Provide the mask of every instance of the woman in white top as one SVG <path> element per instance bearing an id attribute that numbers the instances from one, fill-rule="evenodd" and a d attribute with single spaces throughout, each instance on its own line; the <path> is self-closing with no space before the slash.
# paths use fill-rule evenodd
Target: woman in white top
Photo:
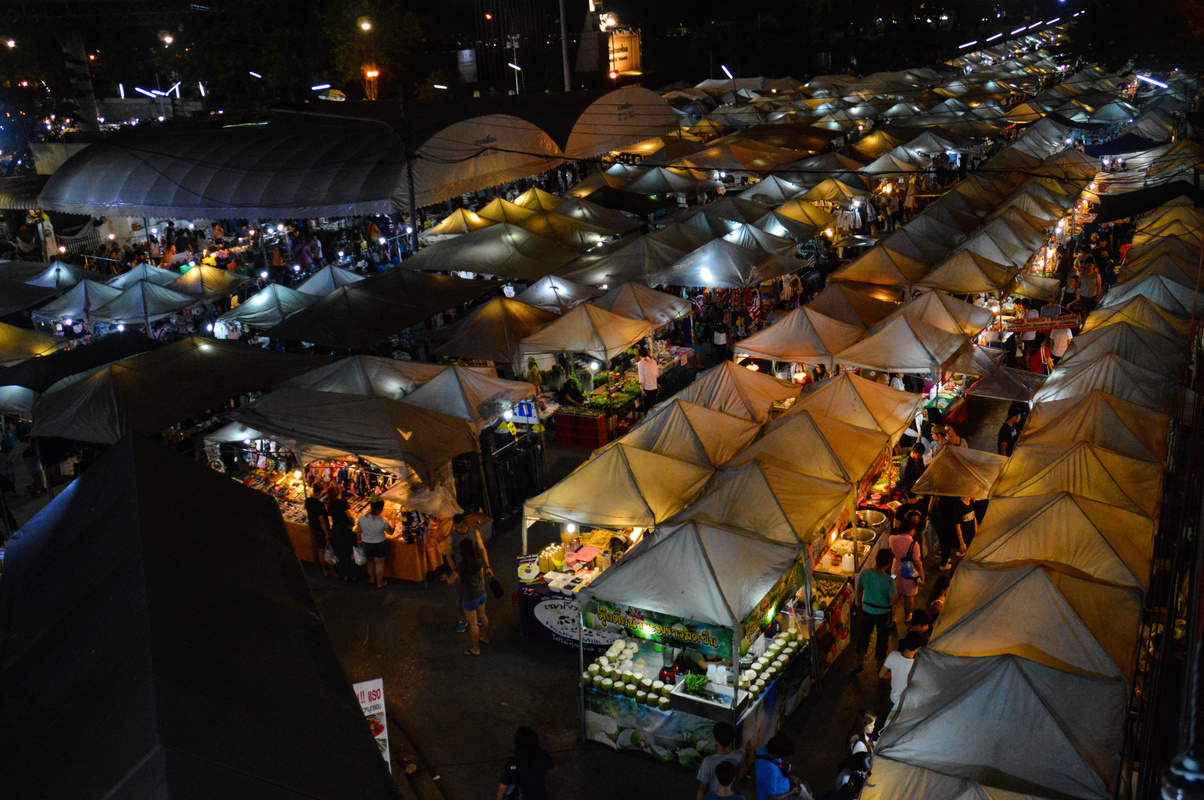
<path id="1" fill-rule="evenodd" d="M 394 526 L 380 516 L 385 504 L 379 499 L 370 504 L 369 512 L 364 514 L 357 520 L 354 530 L 363 549 L 367 562 L 369 581 L 381 589 L 385 586 L 384 567 L 388 554 L 388 540 L 394 537 Z"/>

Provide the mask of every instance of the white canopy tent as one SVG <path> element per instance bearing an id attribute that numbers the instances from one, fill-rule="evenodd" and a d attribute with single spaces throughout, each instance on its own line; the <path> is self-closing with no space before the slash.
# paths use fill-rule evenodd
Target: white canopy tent
<path id="1" fill-rule="evenodd" d="M 646 321 L 627 318 L 584 303 L 576 307 L 554 322 L 523 340 L 520 353 L 584 353 L 604 362 L 608 362 L 617 355 L 652 333 L 652 326 Z"/>
<path id="2" fill-rule="evenodd" d="M 250 328 L 265 329 L 277 324 L 289 316 L 307 307 L 317 301 L 317 297 L 272 282 L 238 305 L 221 315 L 219 319 L 225 322 L 234 322 Z"/>
<path id="3" fill-rule="evenodd" d="M 659 329 L 678 319 L 689 316 L 693 312 L 693 307 L 689 300 L 664 292 L 660 292 L 640 283 L 628 282 L 614 288 L 601 297 L 590 302 L 594 306 L 628 318 L 646 321 Z"/>
<path id="4" fill-rule="evenodd" d="M 799 395 L 798 388 L 770 376 L 749 370 L 731 361 L 724 361 L 697 376 L 693 383 L 675 395 L 674 400 L 685 401 L 761 423 L 768 421 L 770 409 L 773 404 Z"/>
<path id="5" fill-rule="evenodd" d="M 921 496 L 935 495 L 972 498 L 978 500 L 986 498 L 1007 461 L 1007 457 L 988 452 L 953 446 L 944 446 L 932 460 L 912 489 L 913 493 Z"/>
<path id="6" fill-rule="evenodd" d="M 862 428 L 880 430 L 889 437 L 893 445 L 913 422 L 925 400 L 919 395 L 895 389 L 877 382 L 868 380 L 850 372 L 843 372 L 827 380 L 805 387 L 795 404 L 783 416 L 789 416 L 804 410 L 829 417 Z"/>
<path id="7" fill-rule="evenodd" d="M 364 280 L 363 276 L 332 264 L 322 268 L 309 277 L 296 287 L 297 292 L 320 297 L 328 296 L 341 287 Z"/>
<path id="8" fill-rule="evenodd" d="M 765 434 L 730 460 L 726 466 L 739 466 L 758 459 L 807 475 L 831 481 L 856 484 L 866 477 L 889 446 L 889 437 L 880 431 L 861 428 L 804 410 L 776 421 L 766 428 Z"/>
<path id="9" fill-rule="evenodd" d="M 994 489 L 994 496 L 1025 496 L 1064 491 L 1153 517 L 1157 516 L 1161 502 L 1163 464 L 1122 456 L 1083 441 L 1059 445 L 1034 445 L 1018 447 L 1000 474 Z"/>
<path id="10" fill-rule="evenodd" d="M 758 422 L 694 404 L 675 397 L 657 406 L 626 434 L 605 447 L 623 445 L 706 466 L 716 467 L 725 462 L 751 442 L 762 428 Z"/>
<path id="11" fill-rule="evenodd" d="M 825 365 L 831 368 L 834 363 L 834 354 L 852 345 L 864 335 L 865 329 L 859 325 L 854 325 L 828 317 L 803 305 L 794 310 L 770 326 L 735 344 L 733 349 L 738 354 L 747 354 L 773 360 Z"/>
<path id="12" fill-rule="evenodd" d="M 538 279 L 524 290 L 516 295 L 513 299 L 531 306 L 561 315 L 586 302 L 603 294 L 601 290 L 552 275 L 547 275 Z"/>

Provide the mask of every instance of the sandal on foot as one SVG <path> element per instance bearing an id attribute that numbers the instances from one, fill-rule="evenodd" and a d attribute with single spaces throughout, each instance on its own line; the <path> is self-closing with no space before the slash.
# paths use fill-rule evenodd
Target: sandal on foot
<path id="1" fill-rule="evenodd" d="M 467 650 L 463 652 L 465 656 L 477 657 L 481 656 L 481 652 L 474 652 L 470 650 Z"/>

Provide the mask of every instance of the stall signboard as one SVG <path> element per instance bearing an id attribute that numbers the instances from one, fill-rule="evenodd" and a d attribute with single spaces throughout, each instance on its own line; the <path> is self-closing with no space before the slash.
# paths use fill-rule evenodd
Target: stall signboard
<path id="1" fill-rule="evenodd" d="M 580 641 L 581 607 L 576 597 L 553 593 L 542 583 L 521 585 L 518 590 L 520 626 L 523 635 L 557 644 L 576 648 Z M 587 656 L 593 657 L 604 653 L 610 644 L 622 636 L 617 632 L 585 629 L 584 648 Z"/>
<path id="2" fill-rule="evenodd" d="M 373 736 L 384 760 L 391 770 L 391 764 L 386 721 L 386 714 L 383 685 L 383 679 L 374 679 L 353 684 L 353 689 L 356 694 Z"/>
<path id="3" fill-rule="evenodd" d="M 530 401 L 523 401 L 515 404 L 511 409 L 511 414 L 509 421 L 520 424 L 536 425 L 541 423 L 535 403 Z"/>
<path id="4" fill-rule="evenodd" d="M 740 630 L 740 654 L 745 654 L 753 642 L 766 629 L 778 612 L 786 598 L 796 591 L 797 587 L 802 586 L 804 578 L 802 562 L 795 562 L 794 566 L 773 587 L 743 621 Z"/>
<path id="5" fill-rule="evenodd" d="M 1078 315 L 1073 313 L 1050 318 L 1015 318 L 1007 321 L 1007 330 L 1014 333 L 1019 332 L 1034 332 L 1049 331 L 1068 328 L 1078 328 L 1080 323 Z"/>
<path id="6" fill-rule="evenodd" d="M 688 649 L 716 659 L 725 660 L 732 658 L 732 631 L 721 626 L 708 624 L 600 600 L 588 600 L 582 608 L 583 628 L 596 632 L 614 634 L 615 638 L 639 638 L 666 646 Z"/>
<path id="7" fill-rule="evenodd" d="M 618 750 L 645 752 L 661 761 L 696 770 L 703 758 L 716 752 L 713 737 L 714 720 L 679 711 L 663 710 L 640 704 L 633 698 L 613 694 L 592 688 L 586 688 L 584 700 L 584 721 L 586 738 Z"/>

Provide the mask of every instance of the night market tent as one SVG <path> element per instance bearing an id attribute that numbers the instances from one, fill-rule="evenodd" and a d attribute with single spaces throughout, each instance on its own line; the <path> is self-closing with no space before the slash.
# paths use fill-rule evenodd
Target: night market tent
<path id="1" fill-rule="evenodd" d="M 554 241 L 568 248 L 582 252 L 587 251 L 616 235 L 616 231 L 576 218 L 546 211 L 537 211 L 529 218 L 520 223 L 519 227 L 530 232 Z"/>
<path id="2" fill-rule="evenodd" d="M 502 197 L 496 197 L 475 213 L 481 218 L 496 223 L 503 223 L 517 225 L 534 215 L 535 209 L 518 205 Z"/>
<path id="3" fill-rule="evenodd" d="M 797 242 L 809 241 L 820 234 L 820 229 L 809 223 L 801 222 L 776 211 L 772 211 L 753 224 L 758 228 L 779 237 L 790 238 Z"/>
<path id="4" fill-rule="evenodd" d="M 145 280 L 141 280 L 124 290 L 121 294 L 102 306 L 92 310 L 89 315 L 91 319 L 114 323 L 131 323 L 142 324 L 169 317 L 183 309 L 201 301 L 197 296 L 183 293 Z"/>
<path id="5" fill-rule="evenodd" d="M 672 162 L 672 166 L 705 170 L 756 174 L 765 173 L 782 164 L 796 160 L 799 155 L 798 151 L 772 146 L 750 139 L 738 143 L 725 140 L 714 144 L 706 149 L 692 153 Z"/>
<path id="6" fill-rule="evenodd" d="M 564 279 L 594 286 L 618 283 L 658 272 L 672 265 L 688 252 L 661 241 L 652 235 L 627 237 L 601 245 L 568 265 L 562 273 Z"/>
<path id="7" fill-rule="evenodd" d="M 590 302 L 594 306 L 632 319 L 645 320 L 658 329 L 678 319 L 684 318 L 692 313 L 693 307 L 690 301 L 674 295 L 652 289 L 641 283 L 628 282 L 614 288 L 601 297 Z"/>
<path id="8" fill-rule="evenodd" d="M 1198 255 L 1167 252 L 1165 250 L 1148 256 L 1131 256 L 1121 268 L 1122 281 L 1129 283 L 1139 281 L 1149 277 L 1162 277 L 1190 288 L 1194 293 L 1196 267 L 1198 263 Z M 1165 240 L 1177 242 L 1179 240 Z"/>
<path id="9" fill-rule="evenodd" d="M 768 420 L 770 408 L 773 404 L 798 395 L 799 391 L 796 387 L 765 374 L 753 371 L 727 360 L 699 374 L 693 382 L 674 396 L 675 400 L 684 401 L 752 420 L 763 424 Z"/>
<path id="10" fill-rule="evenodd" d="M 685 253 L 690 252 L 714 240 L 716 237 L 702 230 L 677 222 L 673 222 L 645 236 L 656 241 L 670 246 Z"/>
<path id="11" fill-rule="evenodd" d="M 796 199 L 803 201 L 814 202 L 819 201 L 833 203 L 843 206 L 851 205 L 853 201 L 869 197 L 871 193 L 866 189 L 835 178 L 827 178 Z"/>
<path id="12" fill-rule="evenodd" d="M 34 357 L 47 355 L 63 347 L 68 342 L 62 338 L 18 327 L 5 323 L 0 323 L 0 366 L 9 366 Z"/>
<path id="13" fill-rule="evenodd" d="M 991 374 L 1000 369 L 1007 353 L 1002 349 L 979 345 L 971 341 L 964 345 L 955 356 L 943 366 L 944 371 L 970 376 L 981 376 Z"/>
<path id="14" fill-rule="evenodd" d="M 653 167 L 644 174 L 624 186 L 625 191 L 643 195 L 660 195 L 678 193 L 697 193 L 715 185 L 702 171 L 672 169 L 665 167 Z"/>
<path id="15" fill-rule="evenodd" d="M 7 279 L 0 279 L 0 317 L 25 310 L 43 303 L 55 297 L 57 290 L 53 288 L 32 286 L 19 281 Z"/>
<path id="16" fill-rule="evenodd" d="M 698 520 L 753 532 L 765 538 L 786 544 L 808 543 L 823 535 L 845 509 L 852 511 L 856 501 L 856 488 L 850 484 L 825 480 L 796 472 L 764 461 L 754 460 L 742 466 L 720 470 L 701 497 L 674 517 L 672 522 Z"/>
<path id="17" fill-rule="evenodd" d="M 984 451 L 974 450 L 967 447 L 943 446 L 916 482 L 912 491 L 919 495 L 934 495 L 958 497 L 969 497 L 979 501 L 989 496 L 992 487 L 1007 462 L 1007 457 Z"/>
<path id="18" fill-rule="evenodd" d="M 921 648 L 912 669 L 908 689 L 876 747 L 875 755 L 1015 792 L 1099 800 L 1111 798 L 1116 781 L 1124 711 L 1128 694 L 1127 681 L 1068 673 L 1010 655 L 959 657 Z"/>
<path id="19" fill-rule="evenodd" d="M 612 313 L 588 304 L 578 306 L 544 328 L 523 340 L 520 351 L 528 354 L 547 353 L 584 353 L 605 363 L 652 333 L 652 326 L 646 321 L 632 319 Z"/>
<path id="20" fill-rule="evenodd" d="M 1094 391 L 1082 397 L 1056 401 L 1046 401 L 1035 406 L 1018 440 L 1018 445 L 1055 445 L 1081 441 L 1130 457 L 1163 463 L 1166 459 L 1170 422 L 1168 415 L 1098 391 Z"/>
<path id="21" fill-rule="evenodd" d="M 30 285 L 51 288 L 61 291 L 72 287 L 82 281 L 104 281 L 104 275 L 58 261 L 51 264 L 45 271 L 24 281 Z"/>
<path id="22" fill-rule="evenodd" d="M 1123 456 L 1085 442 L 1074 442 L 1057 445 L 1029 445 L 1018 447 L 1000 474 L 994 489 L 994 496 L 1028 496 L 1063 491 L 1109 504 L 1127 510 L 1152 516 L 1157 516 L 1161 500 L 1163 464 Z"/>
<path id="23" fill-rule="evenodd" d="M 269 337 L 346 348 L 365 348 L 398 334 L 438 313 L 460 306 L 498 288 L 496 282 L 427 274 L 402 268 L 391 270 L 348 286 L 344 286 L 305 309 L 294 314 L 266 332 Z"/>
<path id="24" fill-rule="evenodd" d="M 750 288 L 769 280 L 796 271 L 805 265 L 790 255 L 756 253 L 721 239 L 716 239 L 689 253 L 668 269 L 646 276 L 642 280 L 649 285 Z"/>
<path id="25" fill-rule="evenodd" d="M 592 299 L 602 296 L 603 292 L 591 286 L 584 285 L 553 275 L 547 275 L 533 282 L 528 288 L 516 295 L 514 299 L 534 307 L 562 315 Z"/>
<path id="26" fill-rule="evenodd" d="M 0 371 L 0 412 L 30 415 L 39 395 L 63 379 L 159 347 L 159 342 L 132 332 L 121 332 L 111 334 L 71 349 L 60 349 L 48 354 L 28 359 Z"/>
<path id="27" fill-rule="evenodd" d="M 1032 299 L 1048 302 L 1052 302 L 1056 297 L 1062 283 L 1056 278 L 1045 278 L 1025 272 L 1021 272 L 1015 276 L 1015 280 L 1010 290 L 1016 295 Z"/>
<path id="28" fill-rule="evenodd" d="M 142 264 L 134 267 L 130 270 L 107 281 L 107 285 L 125 290 L 140 281 L 147 281 L 160 285 L 166 285 L 173 282 L 179 278 L 180 274 L 172 270 L 163 269 L 147 264 Z"/>
<path id="29" fill-rule="evenodd" d="M 246 327 L 260 329 L 268 328 L 279 323 L 291 315 L 308 307 L 317 301 L 317 297 L 274 283 L 270 283 L 238 305 L 221 315 L 218 320 L 229 323 L 234 322 Z"/>
<path id="30" fill-rule="evenodd" d="M 113 443 L 129 431 L 153 436 L 184 419 L 221 406 L 232 398 L 255 391 L 265 391 L 288 378 L 323 364 L 323 360 L 305 356 L 277 354 L 237 342 L 188 338 L 178 342 L 113 363 L 88 376 L 71 383 L 61 382 L 40 397 L 34 408 L 33 436 L 54 436 L 88 442 Z"/>
<path id="31" fill-rule="evenodd" d="M 881 371 L 924 374 L 934 372 L 955 356 L 966 342 L 966 337 L 900 316 L 881 324 L 860 341 L 838 354 L 836 359 L 839 363 Z"/>
<path id="32" fill-rule="evenodd" d="M 8 542 L 0 621 L 6 633 L 5 658 L 0 678 L 0 706 L 5 720 L 6 784 L 16 795 L 74 797 L 270 797 L 281 800 L 396 797 L 391 779 L 325 631 L 290 544 L 276 502 L 158 444 L 127 438 L 104 454 Z M 264 708 L 275 709 L 276 729 L 264 736 Z M 51 698 L 44 689 L 50 675 L 59 683 Z"/>
<path id="33" fill-rule="evenodd" d="M 727 462 L 727 466 L 739 466 L 757 459 L 803 474 L 831 481 L 856 484 L 866 476 L 889 445 L 889 437 L 880 431 L 857 427 L 816 413 L 801 411 L 770 423 L 760 438 Z"/>
<path id="34" fill-rule="evenodd" d="M 1081 329 L 1084 334 L 1110 326 L 1124 323 L 1137 326 L 1182 345 L 1188 333 L 1191 323 L 1190 319 L 1177 316 L 1161 309 L 1145 297 L 1135 296 L 1122 305 L 1113 305 L 1091 311 Z"/>
<path id="35" fill-rule="evenodd" d="M 673 398 L 659 405 L 628 433 L 606 447 L 610 447 L 620 444 L 706 466 L 717 466 L 725 462 L 751 442 L 760 430 L 761 423 Z"/>
<path id="36" fill-rule="evenodd" d="M 754 223 L 770 211 L 766 206 L 736 196 L 726 196 L 720 200 L 693 209 L 678 216 L 675 221 L 683 222 L 698 216 L 702 216 L 741 223 Z"/>
<path id="37" fill-rule="evenodd" d="M 724 240 L 754 252 L 781 255 L 792 254 L 795 250 L 795 242 L 788 238 L 776 236 L 761 229 L 752 224 L 739 224 L 737 227 L 722 237 Z"/>
<path id="38" fill-rule="evenodd" d="M 1046 375 L 1010 367 L 1003 366 L 978 380 L 965 391 L 968 396 L 979 396 L 988 398 L 1013 401 L 1028 402 L 1046 381 Z"/>
<path id="39" fill-rule="evenodd" d="M 950 333 L 970 335 L 977 334 L 991 322 L 993 315 L 990 310 L 958 299 L 943 291 L 932 291 L 921 294 L 900 306 L 880 324 L 885 324 L 898 317 L 903 317 L 913 321 L 920 322 Z"/>
<path id="40" fill-rule="evenodd" d="M 891 152 L 887 152 L 858 171 L 876 177 L 890 178 L 918 171 L 919 167 L 912 163 Z"/>
<path id="41" fill-rule="evenodd" d="M 796 561 L 795 549 L 748 533 L 705 522 L 688 521 L 674 526 L 661 528 L 642 542 L 617 564 L 597 578 L 580 593 L 591 599 L 628 606 L 708 624 L 734 628 L 740 625 L 782 578 L 792 570 Z"/>
<path id="42" fill-rule="evenodd" d="M 883 154 L 905 143 L 903 140 L 883 130 L 874 130 L 852 144 L 853 148 L 869 158 L 877 158 Z"/>
<path id="43" fill-rule="evenodd" d="M 923 402 L 921 396 L 892 388 L 849 372 L 843 372 L 829 379 L 805 387 L 795 404 L 786 412 L 786 416 L 805 410 L 863 428 L 882 430 L 894 443 L 913 422 Z"/>
<path id="44" fill-rule="evenodd" d="M 922 797 L 926 800 L 1043 800 L 1042 796 L 998 789 L 987 783 L 981 783 L 902 763 L 878 755 L 873 762 L 873 778 L 867 781 L 860 796 L 861 800 L 887 800 L 903 797 Z"/>
<path id="45" fill-rule="evenodd" d="M 818 229 L 823 229 L 833 224 L 834 218 L 832 214 L 811 203 L 796 198 L 789 201 L 776 209 L 776 213 L 812 226 Z"/>
<path id="46" fill-rule="evenodd" d="M 32 312 L 38 317 L 65 320 L 86 320 L 93 311 L 115 299 L 122 294 L 122 289 L 95 281 L 83 280 L 78 283 L 60 297 Z"/>
<path id="47" fill-rule="evenodd" d="M 554 239 L 539 235 L 513 224 L 498 224 L 488 228 L 439 242 L 424 249 L 405 261 L 402 270 L 452 272 L 462 271 L 487 274 L 511 279 L 534 280 L 557 271 L 578 256 L 576 251 Z M 573 223 L 572 219 L 565 217 L 566 222 Z"/>
<path id="48" fill-rule="evenodd" d="M 746 354 L 778 361 L 786 361 L 833 366 L 833 355 L 859 340 L 866 333 L 863 327 L 839 321 L 804 306 L 795 309 L 772 325 L 734 344 L 733 349 L 737 354 Z"/>
<path id="49" fill-rule="evenodd" d="M 882 246 L 877 246 L 864 255 L 834 271 L 830 276 L 831 281 L 856 283 L 877 286 L 883 286 L 901 290 L 909 289 L 930 272 L 930 267 L 920 262 Z"/>
<path id="50" fill-rule="evenodd" d="M 867 295 L 852 288 L 838 283 L 830 283 L 805 306 L 828 317 L 852 324 L 867 327 L 875 325 L 883 320 L 896 308 L 898 304 Z"/>
<path id="51" fill-rule="evenodd" d="M 994 262 L 1017 268 L 1023 267 L 1030 258 L 1035 247 L 1023 244 L 1009 231 L 1002 231 L 997 228 L 988 230 L 989 226 L 985 226 L 956 246 L 958 251 L 971 251 Z"/>
<path id="52" fill-rule="evenodd" d="M 952 241 L 947 243 L 921 234 L 918 228 L 907 227 L 900 228 L 880 241 L 881 245 L 892 252 L 897 253 L 927 265 L 933 265 L 946 258 L 952 246 Z"/>
<path id="53" fill-rule="evenodd" d="M 1102 299 L 1098 308 L 1104 309 L 1122 305 L 1136 297 L 1142 297 L 1177 317 L 1191 317 L 1193 303 L 1197 312 L 1204 309 L 1204 296 L 1196 297 L 1194 288 L 1159 275 L 1151 275 L 1140 279 L 1128 281 L 1112 287 Z"/>
<path id="54" fill-rule="evenodd" d="M 538 187 L 531 187 L 517 196 L 512 203 L 516 205 L 538 211 L 547 211 L 554 210 L 565 200 Z"/>
<path id="55" fill-rule="evenodd" d="M 582 198 L 570 197 L 556 207 L 554 213 L 564 216 L 605 229 L 617 234 L 623 234 L 631 231 L 639 227 L 640 223 L 627 215 Z"/>
<path id="56" fill-rule="evenodd" d="M 201 264 L 191 268 L 166 288 L 187 294 L 198 295 L 207 300 L 219 299 L 237 291 L 250 279 L 227 270 Z"/>
<path id="57" fill-rule="evenodd" d="M 1014 279 L 1015 273 L 1014 268 L 990 260 L 972 251 L 963 250 L 956 253 L 935 268 L 915 284 L 917 288 L 942 290 L 953 294 L 998 293 Z"/>
<path id="58" fill-rule="evenodd" d="M 282 381 L 279 386 L 284 387 L 399 400 L 446 371 L 449 366 L 364 355 L 355 355 L 324 364 Z M 494 375 L 494 369 L 486 367 L 469 368 L 484 375 Z"/>
<path id="59" fill-rule="evenodd" d="M 414 405 L 385 398 L 281 387 L 229 416 L 232 421 L 258 432 L 261 437 L 274 439 L 304 460 L 350 455 L 361 456 L 381 466 L 404 472 L 407 467 L 414 470 L 425 483 L 456 456 L 476 451 L 477 447 L 472 427 L 467 421 Z"/>
<path id="60" fill-rule="evenodd" d="M 1019 497 L 993 497 L 966 558 L 976 564 L 994 567 L 1036 563 L 1053 565 L 1057 569 L 1111 584 L 1144 588 L 1148 582 L 1152 560 L 1156 521 L 1145 515 L 1065 492 Z"/>
<path id="61" fill-rule="evenodd" d="M 439 374 L 416 389 L 405 397 L 404 403 L 467 421 L 477 433 L 500 420 L 505 412 L 518 402 L 536 394 L 537 390 L 531 383 L 507 380 L 462 366 L 449 366 Z"/>
<path id="62" fill-rule="evenodd" d="M 423 236 L 430 238 L 445 236 L 456 236 L 489 227 L 496 222 L 482 217 L 476 213 L 463 208 L 458 208 L 435 225 L 423 232 Z"/>
<path id="63" fill-rule="evenodd" d="M 1081 397 L 1093 391 L 1100 390 L 1106 393 L 1155 410 L 1168 410 L 1177 380 L 1175 376 L 1140 366 L 1115 354 L 1107 354 L 1082 363 L 1068 363 L 1066 358 L 1034 396 L 1032 402 L 1037 403 Z"/>
<path id="64" fill-rule="evenodd" d="M 587 461 L 552 488 L 525 501 L 524 518 L 613 527 L 651 527 L 666 520 L 692 500 L 701 490 L 713 471 L 711 467 L 681 460 L 621 444 L 603 449 L 598 456 Z"/>
<path id="65" fill-rule="evenodd" d="M 332 294 L 336 289 L 364 280 L 364 277 L 346 269 L 331 264 L 321 269 L 306 279 L 296 287 L 297 291 L 305 294 L 322 297 Z"/>
<path id="66" fill-rule="evenodd" d="M 770 206 L 776 206 L 805 191 L 806 187 L 790 181 L 776 175 L 770 175 L 761 180 L 748 189 L 741 193 L 740 198 Z"/>
<path id="67" fill-rule="evenodd" d="M 1115 357 L 1127 362 L 1146 365 L 1153 371 L 1170 374 L 1175 371 L 1183 356 L 1182 340 L 1175 337 L 1164 336 L 1159 333 L 1125 320 L 1118 320 L 1114 323 L 1101 326 L 1080 335 L 1071 342 L 1062 363 L 1073 368 L 1102 357 Z"/>
<path id="68" fill-rule="evenodd" d="M 855 173 L 871 159 L 858 160 L 838 152 L 831 152 L 805 158 L 777 168 L 773 172 L 808 189 L 831 175 L 845 173 Z M 855 150 L 853 156 L 860 156 Z"/>
<path id="69" fill-rule="evenodd" d="M 434 355 L 490 361 L 500 364 L 517 364 L 522 340 L 539 330 L 558 317 L 556 313 L 509 298 L 497 297 L 481 306 L 456 325 L 449 338 L 433 350 Z"/>

